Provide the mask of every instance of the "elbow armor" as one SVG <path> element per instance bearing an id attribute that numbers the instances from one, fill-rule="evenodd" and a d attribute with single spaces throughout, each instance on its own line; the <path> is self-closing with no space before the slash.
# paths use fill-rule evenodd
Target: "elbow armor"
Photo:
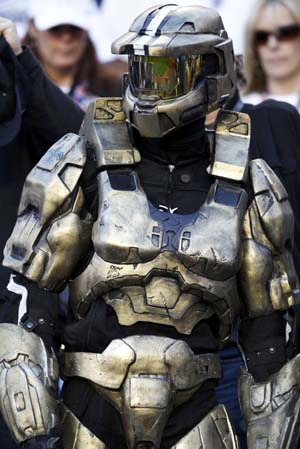
<path id="1" fill-rule="evenodd" d="M 0 407 L 3 417 L 15 440 L 19 444 L 28 439 L 44 434 L 48 434 L 57 423 L 58 419 L 56 399 L 56 392 L 58 376 L 58 366 L 54 355 L 49 355 L 41 338 L 14 324 L 0 324 L 0 339 L 1 343 L 0 354 Z"/>
<path id="2" fill-rule="evenodd" d="M 86 152 L 83 139 L 75 134 L 68 134 L 53 145 L 29 174 L 24 185 L 18 212 L 18 218 L 14 230 L 5 247 L 3 265 L 8 267 L 35 282 L 42 288 L 55 291 L 63 288 L 83 254 L 90 244 L 91 216 L 83 210 L 84 198 L 79 182 L 86 160 Z"/>

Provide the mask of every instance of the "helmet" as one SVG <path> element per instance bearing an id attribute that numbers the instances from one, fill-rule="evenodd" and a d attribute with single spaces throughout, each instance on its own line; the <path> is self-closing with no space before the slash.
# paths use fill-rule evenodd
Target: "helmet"
<path id="1" fill-rule="evenodd" d="M 128 33 L 117 39 L 112 45 L 112 52 L 116 54 L 129 54 L 129 72 L 124 94 L 124 111 L 130 124 L 137 129 L 143 137 L 161 137 L 176 129 L 194 121 L 225 104 L 235 91 L 235 67 L 232 42 L 228 37 L 219 14 L 214 10 L 200 6 L 179 6 L 173 3 L 150 8 L 135 19 Z"/>

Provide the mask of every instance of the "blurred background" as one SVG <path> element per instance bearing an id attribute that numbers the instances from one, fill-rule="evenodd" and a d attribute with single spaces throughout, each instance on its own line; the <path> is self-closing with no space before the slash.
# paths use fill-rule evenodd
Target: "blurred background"
<path id="1" fill-rule="evenodd" d="M 156 0 L 97 0 L 81 0 L 78 5 L 82 4 L 89 5 L 91 13 L 91 17 L 88 25 L 91 36 L 97 50 L 97 55 L 102 62 L 111 61 L 113 57 L 110 52 L 110 48 L 111 42 L 123 33 L 125 33 L 136 16 L 147 8 L 162 3 L 169 3 Z M 243 37 L 245 24 L 255 0 L 245 0 L 241 1 L 231 0 L 200 0 L 196 1 L 186 0 L 179 0 L 174 3 L 181 5 L 199 4 L 207 7 L 211 7 L 219 10 L 223 19 L 226 28 L 229 34 L 234 41 L 236 54 L 241 54 L 243 51 Z M 61 3 L 67 3 L 72 12 L 76 11 L 76 1 L 57 2 L 53 0 L 40 1 L 36 0 L 0 0 L 0 15 L 9 18 L 17 23 L 20 37 L 24 37 L 28 24 L 30 18 L 35 15 L 37 9 L 43 8 L 45 15 L 47 9 L 51 7 L 57 11 L 57 17 L 59 21 Z"/>
<path id="2" fill-rule="evenodd" d="M 149 7 L 159 4 L 158 0 L 25 0 L 0 0 L 0 15 L 14 21 L 17 25 L 18 33 L 24 44 L 30 46 L 40 61 L 48 77 L 85 110 L 90 102 L 99 96 L 120 96 L 122 89 L 122 74 L 127 71 L 126 57 L 111 55 L 111 44 L 117 37 L 127 32 L 134 18 Z M 220 13 L 229 36 L 233 39 L 234 50 L 238 63 L 241 99 L 246 103 L 257 104 L 268 98 L 285 101 L 300 109 L 300 0 L 195 0 L 177 0 L 177 4 L 182 5 L 197 4 L 217 9 Z"/>
<path id="3" fill-rule="evenodd" d="M 68 94 L 85 110 L 90 102 L 97 96 L 116 96 L 121 94 L 122 75 L 127 69 L 126 57 L 117 57 L 112 55 L 110 50 L 112 41 L 128 30 L 134 18 L 149 7 L 159 4 L 158 0 L 92 0 L 29 0 L 0 0 L 0 16 L 6 17 L 14 21 L 17 25 L 18 33 L 24 44 L 29 45 L 42 64 L 47 74 L 64 92 Z M 234 42 L 235 54 L 243 54 L 245 24 L 255 0 L 248 0 L 240 2 L 233 0 L 201 0 L 193 3 L 215 8 L 219 10 L 227 30 Z M 178 0 L 177 4 L 185 6 L 191 4 L 191 0 Z"/>

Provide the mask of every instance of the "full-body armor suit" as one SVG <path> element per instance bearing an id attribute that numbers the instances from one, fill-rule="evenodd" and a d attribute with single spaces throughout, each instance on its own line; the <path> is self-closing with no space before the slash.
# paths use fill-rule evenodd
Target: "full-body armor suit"
<path id="1" fill-rule="evenodd" d="M 248 161 L 250 126 L 248 115 L 225 111 L 220 112 L 217 125 L 209 140 L 204 130 L 204 114 L 223 105 L 236 87 L 232 46 L 217 12 L 200 6 L 186 7 L 165 5 L 149 9 L 135 20 L 129 32 L 113 43 L 113 52 L 129 55 L 129 75 L 124 82 L 124 98 L 99 99 L 88 110 L 79 135 L 69 134 L 56 143 L 29 174 L 24 187 L 15 228 L 6 246 L 4 264 L 14 270 L 7 291 L 20 296 L 17 324 L 0 324 L 0 408 L 16 440 L 24 445 L 47 440 L 48 447 L 55 447 L 59 412 L 55 396 L 58 373 L 56 358 L 51 349 L 56 306 L 43 303 L 42 294 L 36 306 L 36 283 L 41 289 L 60 291 L 69 283 L 69 316 L 64 335 L 63 402 L 60 406 L 60 420 L 64 425 L 64 449 L 160 449 L 234 449 L 237 444 L 225 407 L 216 403 L 213 390 L 221 373 L 217 350 L 229 337 L 239 316 L 242 320 L 242 345 L 249 370 L 242 373 L 240 380 L 241 404 L 247 421 L 249 449 L 294 448 L 297 437 L 300 373 L 298 356 L 287 361 L 284 351 L 284 312 L 296 301 L 298 286 L 291 254 L 293 238 L 293 218 L 284 187 L 263 160 Z M 262 348 L 269 367 L 257 374 L 258 348 Z M 190 172 L 195 177 L 194 188 L 188 189 Z M 180 177 L 182 188 L 173 188 Z"/>

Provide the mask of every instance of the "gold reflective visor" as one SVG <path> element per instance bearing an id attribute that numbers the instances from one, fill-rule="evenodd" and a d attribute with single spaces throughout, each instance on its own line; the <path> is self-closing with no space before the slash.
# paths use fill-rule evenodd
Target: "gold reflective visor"
<path id="1" fill-rule="evenodd" d="M 189 92 L 193 87 L 196 76 L 200 73 L 202 66 L 202 59 L 201 55 L 197 55 L 174 57 L 153 57 L 133 55 L 129 55 L 129 76 L 131 88 L 135 96 L 143 94 L 148 96 L 151 95 L 164 99 L 169 99 L 179 97 Z"/>

